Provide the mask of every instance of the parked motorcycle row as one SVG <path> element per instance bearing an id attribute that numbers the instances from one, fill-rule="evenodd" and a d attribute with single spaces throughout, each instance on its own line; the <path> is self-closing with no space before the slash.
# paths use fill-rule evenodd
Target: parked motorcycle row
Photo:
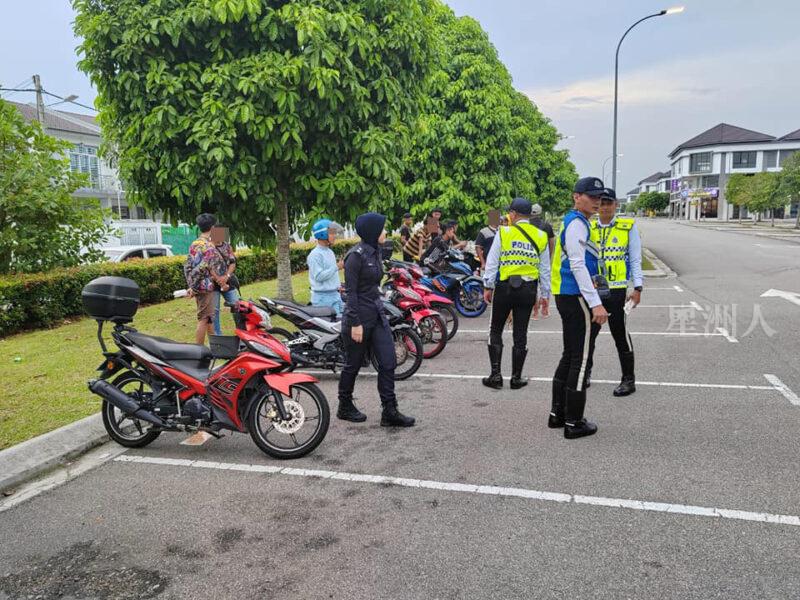
<path id="1" fill-rule="evenodd" d="M 98 338 L 104 357 L 99 376 L 89 382 L 89 390 L 102 398 L 102 420 L 112 440 L 126 447 L 144 447 L 165 432 L 201 432 L 220 438 L 225 430 L 249 434 L 256 445 L 269 456 L 283 460 L 308 455 L 323 441 L 329 427 L 330 411 L 326 397 L 306 369 L 340 370 L 346 362 L 340 322 L 332 308 L 307 306 L 263 297 L 256 301 L 242 300 L 227 305 L 237 326 L 233 336 L 210 336 L 210 347 L 182 343 L 141 333 L 130 326 L 140 303 L 137 283 L 121 277 L 101 277 L 87 284 L 82 293 L 85 311 L 98 322 Z M 485 311 L 482 280 L 476 277 L 460 252 L 450 251 L 444 270 L 432 272 L 413 263 L 385 260 L 384 309 L 394 337 L 397 362 L 395 380 L 405 380 L 417 372 L 423 360 L 438 357 L 458 331 L 460 317 L 477 317 Z M 272 316 L 280 317 L 297 329 L 293 331 L 272 326 Z M 117 349 L 108 350 L 103 327 L 109 323 L 113 326 L 110 336 Z M 375 356 L 366 355 L 365 364 L 377 367 Z"/>

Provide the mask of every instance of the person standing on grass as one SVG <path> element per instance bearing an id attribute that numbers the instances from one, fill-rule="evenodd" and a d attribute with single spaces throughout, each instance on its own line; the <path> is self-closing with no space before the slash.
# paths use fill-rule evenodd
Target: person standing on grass
<path id="1" fill-rule="evenodd" d="M 406 262 L 411 262 L 414 258 L 404 249 L 412 236 L 413 219 L 411 213 L 405 213 L 403 217 L 403 224 L 400 230 L 400 235 L 403 252 L 403 260 Z"/>
<path id="2" fill-rule="evenodd" d="M 236 268 L 236 259 L 234 251 L 231 245 L 227 240 L 228 234 L 227 228 L 220 226 L 214 226 L 211 231 L 211 238 L 220 258 L 220 266 L 223 270 L 219 273 L 220 277 L 218 284 L 220 293 L 217 294 L 214 321 L 214 334 L 222 335 L 220 306 L 223 300 L 231 304 L 239 301 L 239 282 L 234 272 Z"/>
<path id="3" fill-rule="evenodd" d="M 337 260 L 332 248 L 336 238 L 336 232 L 339 227 L 336 223 L 328 219 L 319 219 L 312 227 L 312 234 L 316 241 L 316 246 L 308 255 L 307 262 L 311 292 L 311 305 L 316 306 L 327 306 L 333 308 L 338 316 L 342 315 L 344 306 L 340 292 L 341 284 L 339 271 L 343 266 L 343 262 Z"/>
<path id="4" fill-rule="evenodd" d="M 191 244 L 184 266 L 184 274 L 190 296 L 195 298 L 197 309 L 197 323 L 195 340 L 197 344 L 205 344 L 207 334 L 213 333 L 213 322 L 217 305 L 218 287 L 221 277 L 217 274 L 224 271 L 225 267 L 211 238 L 211 230 L 217 222 L 214 214 L 204 213 L 197 217 L 197 223 L 200 233 L 199 237 Z"/>

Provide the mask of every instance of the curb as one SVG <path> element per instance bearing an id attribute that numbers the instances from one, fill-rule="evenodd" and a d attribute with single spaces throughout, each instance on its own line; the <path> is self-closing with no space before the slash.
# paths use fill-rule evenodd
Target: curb
<path id="1" fill-rule="evenodd" d="M 109 439 L 102 422 L 102 416 L 98 413 L 11 447 L 0 452 L 0 493 L 7 492 L 22 483 L 55 468 L 105 442 Z"/>
<path id="2" fill-rule="evenodd" d="M 650 262 L 656 267 L 655 270 L 646 270 L 642 272 L 645 277 L 665 278 L 670 277 L 677 277 L 677 274 L 673 271 L 660 259 L 650 250 L 647 248 L 642 248 L 643 252 Z"/>

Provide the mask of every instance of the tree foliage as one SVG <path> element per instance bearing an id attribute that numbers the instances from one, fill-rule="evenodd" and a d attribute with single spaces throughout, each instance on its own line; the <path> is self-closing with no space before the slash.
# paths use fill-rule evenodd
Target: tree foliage
<path id="1" fill-rule="evenodd" d="M 37 121 L 28 123 L 13 105 L 0 100 L 0 273 L 19 272 L 35 272 L 102 259 L 103 255 L 98 246 L 111 231 L 104 221 L 104 213 L 96 200 L 72 198 L 72 194 L 85 183 L 85 175 L 71 172 L 66 152 L 72 144 L 46 135 Z"/>
<path id="2" fill-rule="evenodd" d="M 752 213 L 759 215 L 765 211 L 782 207 L 785 203 L 786 196 L 781 192 L 781 174 L 770 172 L 761 172 L 753 174 L 732 174 L 726 185 L 726 199 L 733 204 L 746 207 Z"/>
<path id="3" fill-rule="evenodd" d="M 791 156 L 785 162 L 779 176 L 778 193 L 780 197 L 787 198 L 791 203 L 800 202 L 800 150 Z M 795 226 L 800 228 L 800 210 L 799 208 Z"/>
<path id="4" fill-rule="evenodd" d="M 191 221 L 199 211 L 214 211 L 244 241 L 260 245 L 272 236 L 271 224 L 278 229 L 279 278 L 284 296 L 290 295 L 288 241 L 289 223 L 301 214 L 311 218 L 323 213 L 342 220 L 352 220 L 360 211 L 393 196 L 400 176 L 409 123 L 414 121 L 431 58 L 428 0 L 74 0 L 76 33 L 83 38 L 81 68 L 89 74 L 97 89 L 103 132 L 118 155 L 122 176 L 147 207 L 164 210 L 169 217 Z"/>
<path id="5" fill-rule="evenodd" d="M 462 225 L 471 228 L 483 223 L 488 209 L 504 207 L 515 196 L 523 196 L 540 203 L 548 210 L 559 212 L 571 205 L 571 188 L 576 178 L 574 167 L 568 160 L 567 152 L 554 150 L 559 138 L 557 131 L 528 98 L 514 89 L 510 75 L 478 22 L 468 17 L 457 18 L 449 8 L 437 3 L 434 13 L 434 29 L 438 40 L 436 66 L 430 82 L 429 98 L 417 127 L 402 186 L 394 205 L 393 217 L 399 220 L 400 215 L 410 209 L 415 216 L 421 216 L 435 207 L 442 207 L 446 215 L 457 217 Z"/>
<path id="6" fill-rule="evenodd" d="M 640 193 L 635 202 L 635 209 L 646 212 L 651 211 L 658 213 L 663 211 L 670 205 L 670 194 L 666 192 L 649 191 Z"/>

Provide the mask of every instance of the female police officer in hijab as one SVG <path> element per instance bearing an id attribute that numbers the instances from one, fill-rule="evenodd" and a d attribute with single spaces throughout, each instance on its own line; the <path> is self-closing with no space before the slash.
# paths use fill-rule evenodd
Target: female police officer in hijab
<path id="1" fill-rule="evenodd" d="M 398 410 L 394 387 L 394 370 L 397 365 L 393 337 L 383 310 L 379 285 L 383 276 L 381 245 L 386 239 L 385 224 L 386 216 L 375 213 L 367 213 L 356 218 L 355 229 L 362 241 L 348 253 L 344 260 L 345 277 L 346 305 L 342 321 L 342 335 L 346 353 L 346 364 L 341 375 L 338 392 L 339 402 L 337 418 L 353 422 L 364 422 L 367 417 L 356 408 L 353 402 L 353 393 L 355 381 L 363 362 L 365 352 L 370 349 L 379 364 L 377 385 L 382 405 L 381 427 L 409 427 L 414 425 L 415 419 L 401 414 Z"/>

